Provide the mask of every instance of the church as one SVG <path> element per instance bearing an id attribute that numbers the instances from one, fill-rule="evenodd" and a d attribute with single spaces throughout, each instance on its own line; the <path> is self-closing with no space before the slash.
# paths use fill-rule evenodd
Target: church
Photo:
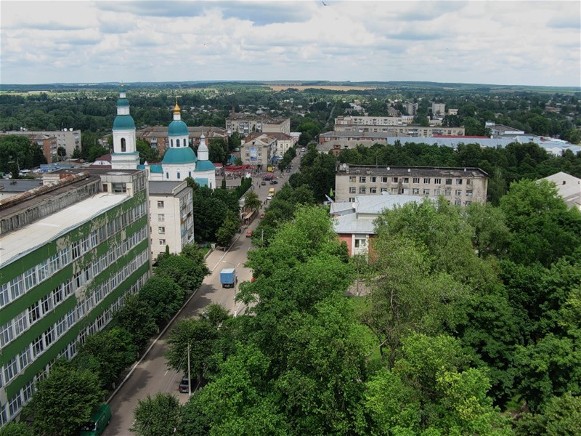
<path id="1" fill-rule="evenodd" d="M 121 90 L 117 103 L 117 114 L 113 124 L 112 134 L 113 138 L 113 151 L 111 155 L 111 165 L 113 169 L 142 169 L 147 170 L 149 181 L 162 181 L 181 182 L 190 176 L 198 185 L 216 189 L 216 169 L 214 165 L 209 159 L 209 151 L 203 134 L 198 149 L 198 156 L 190 146 L 189 133 L 186 123 L 181 120 L 181 110 L 176 101 L 173 111 L 173 119 L 168 128 L 168 136 L 169 146 L 165 152 L 161 163 L 140 164 L 139 155 L 136 146 L 136 129 L 134 120 L 130 114 L 129 105 L 125 91 Z"/>

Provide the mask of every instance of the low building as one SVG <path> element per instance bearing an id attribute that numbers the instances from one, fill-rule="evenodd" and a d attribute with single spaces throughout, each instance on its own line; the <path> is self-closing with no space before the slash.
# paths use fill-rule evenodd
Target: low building
<path id="1" fill-rule="evenodd" d="M 0 179 L 0 200 L 20 194 L 42 186 L 42 179 Z"/>
<path id="2" fill-rule="evenodd" d="M 385 192 L 395 195 L 411 195 L 423 197 L 444 197 L 453 204 L 465 206 L 474 202 L 485 203 L 487 196 L 488 174 L 479 168 L 469 167 L 404 167 L 382 166 L 365 166 L 342 164 L 337 169 L 335 180 L 335 201 L 345 201 L 354 202 L 356 195 L 368 194 L 377 195 Z"/>
<path id="3" fill-rule="evenodd" d="M 350 256 L 357 255 L 367 255 L 373 239 L 376 234 L 375 225 L 375 221 L 383 211 L 404 205 L 411 202 L 419 202 L 424 200 L 418 196 L 404 195 L 391 195 L 385 192 L 381 195 L 356 195 L 352 201 L 344 202 L 334 202 L 330 204 L 330 212 L 333 222 L 333 228 L 340 240 L 346 243 L 348 250 Z"/>
<path id="4" fill-rule="evenodd" d="M 152 259 L 156 259 L 162 253 L 166 253 L 166 247 L 170 254 L 179 254 L 186 245 L 194 242 L 193 199 L 192 189 L 184 182 L 149 181 L 149 201 L 151 252 Z"/>
<path id="5" fill-rule="evenodd" d="M 575 207 L 581 210 L 581 179 L 568 174 L 564 172 L 558 172 L 541 180 L 547 180 L 554 183 L 557 189 L 559 194 L 570 207 Z"/>
<path id="6" fill-rule="evenodd" d="M 151 269 L 148 226 L 146 173 L 135 170 L 116 171 L 104 170 L 68 170 L 47 174 L 43 179 L 43 186 L 0 201 L 0 234 L 2 249 L 0 257 L 0 426 L 15 418 L 36 390 L 36 383 L 44 377 L 58 358 L 72 359 L 88 336 L 105 328 L 112 319 L 115 311 L 123 305 L 127 295 L 138 291 L 149 277 Z"/>
<path id="7" fill-rule="evenodd" d="M 380 138 L 393 137 L 401 138 L 418 137 L 432 137 L 440 135 L 465 136 L 465 127 L 425 126 L 363 126 L 353 125 L 351 126 L 341 126 L 338 130 L 337 128 L 333 131 L 321 133 L 319 136 L 319 143 L 324 143 L 330 141 L 342 140 L 346 139 L 363 140 L 376 137 Z"/>

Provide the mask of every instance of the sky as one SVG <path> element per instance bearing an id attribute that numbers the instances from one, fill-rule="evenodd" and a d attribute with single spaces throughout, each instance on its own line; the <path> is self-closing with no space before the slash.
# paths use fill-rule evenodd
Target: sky
<path id="1" fill-rule="evenodd" d="M 275 1 L 206 1 L 188 0 L 179 2 L 151 0 L 120 1 L 56 0 L 0 0 L 0 84 L 207 81 L 281 81 L 314 80 L 337 81 L 429 81 L 434 82 L 581 87 L 581 1 L 357 1 L 319 0 Z"/>

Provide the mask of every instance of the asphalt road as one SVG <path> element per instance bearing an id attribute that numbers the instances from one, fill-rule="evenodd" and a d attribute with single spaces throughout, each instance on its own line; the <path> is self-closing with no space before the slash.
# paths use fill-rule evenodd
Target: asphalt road
<path id="1" fill-rule="evenodd" d="M 122 435 L 133 435 L 130 429 L 134 420 L 134 412 L 139 400 L 160 392 L 167 392 L 175 394 L 183 404 L 188 400 L 188 393 L 178 393 L 178 387 L 182 374 L 168 368 L 166 360 L 164 356 L 167 349 L 167 339 L 172 328 L 177 320 L 198 315 L 206 306 L 212 303 L 220 304 L 236 315 L 245 309 L 242 303 L 235 304 L 235 294 L 238 288 L 222 288 L 219 279 L 219 273 L 222 268 L 233 267 L 237 269 L 239 283 L 251 280 L 251 269 L 244 267 L 251 244 L 250 238 L 246 238 L 245 234 L 248 227 L 244 227 L 228 251 L 215 250 L 210 253 L 206 260 L 208 268 L 212 271 L 204 280 L 202 285 L 187 303 L 165 331 L 153 344 L 142 360 L 138 363 L 120 388 L 112 397 L 109 402 L 112 412 L 112 420 L 104 432 L 104 436 Z M 263 201 L 267 194 L 267 189 L 256 189 L 260 197 Z M 248 228 L 253 229 L 259 224 L 257 218 Z"/>

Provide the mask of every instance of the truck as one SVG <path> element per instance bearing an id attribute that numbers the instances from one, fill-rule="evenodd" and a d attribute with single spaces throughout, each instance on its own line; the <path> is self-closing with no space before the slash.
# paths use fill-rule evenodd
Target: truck
<path id="1" fill-rule="evenodd" d="M 105 431 L 105 427 L 109 424 L 112 416 L 110 406 L 106 403 L 102 403 L 92 415 L 90 421 L 84 424 L 81 428 L 80 432 L 80 436 L 99 436 Z"/>
<path id="2" fill-rule="evenodd" d="M 223 268 L 220 273 L 220 280 L 222 287 L 222 288 L 226 288 L 230 287 L 231 288 L 235 287 L 235 286 L 237 282 L 237 277 L 235 268 Z"/>

